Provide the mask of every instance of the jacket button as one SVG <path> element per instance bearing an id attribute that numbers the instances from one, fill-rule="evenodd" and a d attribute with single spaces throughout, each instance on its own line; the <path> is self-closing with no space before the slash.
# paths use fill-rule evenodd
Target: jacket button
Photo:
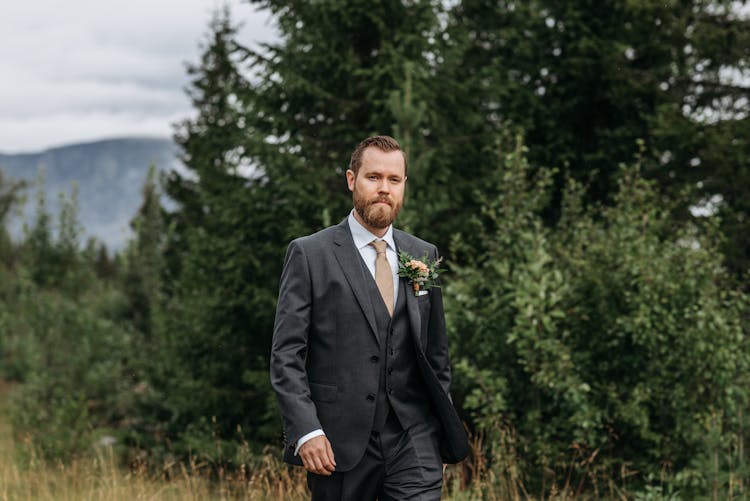
<path id="1" fill-rule="evenodd" d="M 389 368 L 388 371 L 388 373 L 389 375 L 393 373 L 393 368 Z"/>
<path id="2" fill-rule="evenodd" d="M 389 388 L 388 391 L 389 394 L 393 394 L 393 389 L 391 388 Z"/>
<path id="3" fill-rule="evenodd" d="M 366 398 L 369 401 L 374 401 L 375 399 L 375 395 L 373 394 L 368 394 Z"/>
<path id="4" fill-rule="evenodd" d="M 379 361 L 379 357 L 377 355 L 373 355 L 370 359 L 371 362 L 373 363 L 377 363 Z"/>

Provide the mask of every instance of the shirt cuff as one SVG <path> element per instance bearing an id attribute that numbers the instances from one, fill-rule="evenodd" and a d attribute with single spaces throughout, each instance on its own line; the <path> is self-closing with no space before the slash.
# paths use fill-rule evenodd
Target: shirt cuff
<path id="1" fill-rule="evenodd" d="M 295 448 L 294 455 L 297 456 L 300 448 L 305 443 L 311 439 L 325 434 L 322 429 L 317 429 L 303 436 L 298 440 Z"/>

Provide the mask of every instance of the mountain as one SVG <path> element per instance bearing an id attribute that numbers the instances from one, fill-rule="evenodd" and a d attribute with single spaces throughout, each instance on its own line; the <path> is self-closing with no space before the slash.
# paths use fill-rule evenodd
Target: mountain
<path id="1" fill-rule="evenodd" d="M 75 184 L 78 190 L 79 219 L 84 230 L 84 239 L 94 237 L 103 242 L 111 249 L 121 249 L 130 235 L 129 223 L 136 213 L 141 203 L 141 191 L 150 165 L 154 165 L 161 171 L 178 168 L 177 147 L 171 140 L 160 138 L 119 138 L 57 147 L 40 152 L 17 154 L 0 154 L 0 168 L 6 178 L 27 180 L 32 183 L 27 191 L 27 201 L 23 210 L 23 220 L 30 222 L 34 218 L 35 196 L 39 178 L 43 175 L 48 210 L 56 217 L 60 192 L 70 195 Z M 15 219 L 11 225 L 11 233 L 16 236 L 21 234 L 22 221 Z"/>

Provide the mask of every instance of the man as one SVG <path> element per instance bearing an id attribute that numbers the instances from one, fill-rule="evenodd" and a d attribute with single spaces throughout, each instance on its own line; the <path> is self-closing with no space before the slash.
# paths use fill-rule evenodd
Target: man
<path id="1" fill-rule="evenodd" d="M 466 434 L 449 398 L 450 372 L 441 290 L 435 287 L 417 292 L 407 278 L 398 277 L 400 251 L 419 259 L 438 260 L 437 247 L 391 227 L 403 204 L 407 166 L 400 145 L 389 136 L 373 136 L 360 143 L 353 153 L 346 177 L 355 208 L 341 223 L 292 242 L 288 248 L 281 279 L 271 353 L 271 380 L 280 404 L 285 433 L 285 461 L 306 467 L 313 500 L 437 500 L 441 496 L 443 464 L 461 461 L 469 453 Z"/>

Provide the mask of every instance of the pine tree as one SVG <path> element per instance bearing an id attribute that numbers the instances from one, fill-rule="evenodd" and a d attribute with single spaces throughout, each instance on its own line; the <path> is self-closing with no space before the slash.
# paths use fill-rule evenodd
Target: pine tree
<path id="1" fill-rule="evenodd" d="M 251 59 L 259 82 L 253 88 L 253 99 L 248 121 L 254 133 L 249 149 L 264 172 L 286 192 L 284 198 L 292 202 L 294 214 L 286 235 L 291 238 L 336 222 L 345 216 L 351 207 L 351 195 L 346 188 L 344 177 L 351 153 L 361 140 L 371 134 L 390 134 L 403 142 L 412 163 L 422 153 L 408 151 L 419 146 L 423 125 L 408 106 L 422 107 L 437 42 L 438 16 L 442 9 L 441 2 L 427 0 L 370 2 L 343 0 L 310 3 L 281 0 L 254 0 L 256 4 L 274 13 L 281 41 L 254 52 Z M 399 100 L 408 100 L 406 109 L 398 110 Z M 408 96 L 402 97 L 405 85 L 409 85 Z"/>
<path id="2" fill-rule="evenodd" d="M 136 330 L 146 339 L 151 339 L 155 321 L 153 317 L 162 304 L 162 293 L 164 289 L 164 280 L 165 268 L 164 257 L 168 234 L 164 212 L 161 203 L 161 192 L 159 188 L 156 167 L 151 165 L 142 190 L 142 203 L 131 225 L 134 235 L 123 255 L 125 263 L 122 280 L 124 292 L 128 299 L 128 316 Z M 102 268 L 105 273 L 110 269 L 105 249 L 99 250 L 96 261 L 97 269 Z"/>
<path id="3" fill-rule="evenodd" d="M 154 375 L 158 393 L 166 396 L 157 412 L 170 438 L 177 447 L 189 447 L 187 436 L 209 439 L 235 439 L 238 426 L 244 431 L 244 438 L 268 441 L 278 428 L 267 376 L 267 362 L 275 301 L 276 270 L 267 264 L 283 259 L 283 249 L 278 234 L 284 226 L 276 219 L 283 215 L 274 211 L 274 194 L 264 177 L 257 173 L 245 150 L 248 134 L 246 122 L 248 84 L 241 72 L 240 65 L 247 52 L 235 42 L 236 30 L 225 11 L 214 18 L 200 64 L 189 68 L 192 79 L 190 95 L 198 115 L 181 123 L 175 137 L 182 149 L 186 174 L 171 173 L 166 184 L 167 193 L 177 204 L 177 208 L 166 216 L 170 229 L 165 255 L 163 324 L 155 326 L 164 363 Z"/>
<path id="4" fill-rule="evenodd" d="M 659 181 L 663 192 L 673 196 L 687 188 L 697 188 L 682 207 L 683 213 L 692 204 L 717 194 L 723 198 L 722 211 L 726 210 L 726 231 L 732 240 L 727 252 L 730 264 L 738 271 L 746 269 L 750 258 L 747 197 L 748 153 L 750 146 L 750 119 L 746 113 L 748 90 L 740 75 L 747 73 L 750 24 L 747 13 L 748 2 L 693 0 L 689 1 L 573 2 L 536 1 L 532 2 L 463 0 L 452 9 L 449 31 L 457 41 L 467 80 L 476 92 L 467 98 L 467 109 L 480 109 L 485 123 L 501 118 L 524 130 L 531 164 L 558 167 L 557 193 L 547 218 L 555 221 L 565 173 L 589 185 L 588 200 L 609 203 L 615 187 L 613 175 L 621 163 L 629 163 L 637 149 L 636 140 L 644 140 L 648 152 L 647 175 Z"/>
<path id="5" fill-rule="evenodd" d="M 14 255 L 13 245 L 7 227 L 9 217 L 13 209 L 20 201 L 26 183 L 22 181 L 9 181 L 5 179 L 2 170 L 0 170 L 0 264 L 5 264 L 9 265 L 14 259 Z"/>

